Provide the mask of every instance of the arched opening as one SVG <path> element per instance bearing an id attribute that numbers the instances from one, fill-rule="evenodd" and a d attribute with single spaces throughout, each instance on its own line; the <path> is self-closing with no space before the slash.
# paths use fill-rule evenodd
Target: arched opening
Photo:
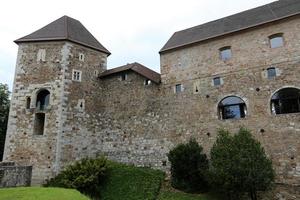
<path id="1" fill-rule="evenodd" d="M 296 113 L 300 112 L 300 90 L 295 88 L 283 88 L 275 93 L 272 97 L 271 100 L 271 110 L 272 114 L 281 114 Z"/>
<path id="2" fill-rule="evenodd" d="M 229 119 L 236 119 L 245 118 L 246 114 L 246 105 L 244 101 L 240 98 L 236 96 L 229 96 L 225 98 L 218 104 L 219 115 L 220 119 L 224 119 L 222 120 Z"/>
<path id="3" fill-rule="evenodd" d="M 40 91 L 39 91 L 37 95 L 36 104 L 36 108 L 39 110 L 45 110 L 49 104 L 50 94 L 50 92 L 48 90 L 44 89 Z"/>

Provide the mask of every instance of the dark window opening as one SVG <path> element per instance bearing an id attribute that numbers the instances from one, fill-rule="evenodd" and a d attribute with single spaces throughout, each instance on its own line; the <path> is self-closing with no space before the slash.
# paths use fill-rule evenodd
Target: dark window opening
<path id="1" fill-rule="evenodd" d="M 144 84 L 146 85 L 150 85 L 151 84 L 151 80 L 147 79 L 146 79 Z"/>
<path id="2" fill-rule="evenodd" d="M 230 59 L 232 56 L 232 54 L 231 47 L 230 46 L 224 47 L 220 49 L 219 48 L 221 60 L 225 61 Z"/>
<path id="3" fill-rule="evenodd" d="M 272 68 L 268 68 L 267 71 L 267 75 L 268 79 L 272 79 L 272 78 L 276 77 L 276 70 L 273 66 Z"/>
<path id="4" fill-rule="evenodd" d="M 28 97 L 26 99 L 26 109 L 30 109 L 31 99 L 32 98 Z"/>
<path id="5" fill-rule="evenodd" d="M 177 84 L 175 87 L 175 92 L 178 93 L 182 92 L 182 85 L 181 84 Z"/>
<path id="6" fill-rule="evenodd" d="M 277 34 L 276 34 L 269 36 L 270 47 L 273 48 L 275 48 L 282 47 L 284 44 L 283 34 L 281 33 Z"/>
<path id="7" fill-rule="evenodd" d="M 127 75 L 128 74 L 124 73 L 122 74 L 121 75 L 121 80 L 123 81 L 127 80 Z"/>
<path id="8" fill-rule="evenodd" d="M 213 79 L 213 82 L 214 86 L 218 86 L 221 85 L 221 78 L 219 77 L 217 77 Z"/>
<path id="9" fill-rule="evenodd" d="M 295 113 L 299 113 L 300 111 L 300 90 L 295 88 L 286 88 L 280 90 L 273 95 L 271 99 L 271 110 L 272 114 L 282 114 Z"/>
<path id="10" fill-rule="evenodd" d="M 240 98 L 235 96 L 225 97 L 219 104 L 218 107 L 219 111 L 219 115 L 220 119 L 236 119 L 245 118 L 246 114 L 246 105 L 244 101 Z"/>
<path id="11" fill-rule="evenodd" d="M 37 95 L 37 97 L 36 106 L 37 110 L 45 110 L 49 104 L 50 94 L 50 92 L 49 91 L 44 89 L 45 90 L 41 90 Z"/>
<path id="12" fill-rule="evenodd" d="M 37 135 L 43 135 L 44 133 L 45 116 L 45 113 L 37 113 L 35 114 L 34 127 L 34 134 Z"/>

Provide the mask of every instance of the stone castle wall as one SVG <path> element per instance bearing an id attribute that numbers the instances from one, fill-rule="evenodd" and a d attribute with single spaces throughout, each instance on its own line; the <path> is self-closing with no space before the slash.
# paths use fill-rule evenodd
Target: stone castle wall
<path id="1" fill-rule="evenodd" d="M 5 160 L 12 160 L 23 165 L 33 165 L 33 179 L 37 182 L 51 177 L 66 165 L 83 157 L 104 154 L 111 159 L 122 162 L 168 170 L 167 152 L 178 143 L 187 141 L 194 136 L 208 153 L 216 138 L 218 129 L 222 127 L 236 132 L 242 126 L 249 128 L 253 134 L 264 146 L 268 155 L 272 158 L 277 174 L 277 183 L 291 185 L 298 189 L 300 184 L 300 158 L 298 153 L 300 149 L 300 114 L 272 115 L 270 111 L 270 100 L 272 95 L 281 88 L 288 87 L 300 88 L 299 76 L 300 72 L 299 42 L 299 18 L 291 18 L 287 20 L 263 26 L 180 49 L 161 54 L 162 84 L 144 85 L 145 78 L 132 71 L 125 71 L 128 80 L 122 81 L 119 73 L 98 80 L 98 74 L 106 70 L 106 55 L 70 42 L 21 44 L 19 49 L 5 153 Z M 51 94 L 50 107 L 46 114 L 46 127 L 44 136 L 36 136 L 32 134 L 34 111 L 34 103 L 29 111 L 25 109 L 25 97 L 35 94 L 40 87 L 48 88 Z M 219 103 L 225 96 L 237 95 L 247 103 L 247 114 L 245 118 L 237 120 L 220 120 L 217 107 Z M 270 49 L 268 36 L 276 33 L 284 33 L 285 46 L 275 49 Z M 220 60 L 218 50 L 225 46 L 232 46 L 233 58 L 225 62 Z M 46 48 L 47 62 L 36 63 L 36 52 L 41 48 Z M 266 69 L 271 66 L 276 66 L 279 75 L 270 81 L 266 76 Z M 82 71 L 82 82 L 72 81 L 73 69 Z M 217 76 L 223 79 L 222 86 L 212 86 L 212 79 Z M 181 93 L 174 93 L 176 84 L 182 84 L 184 89 Z M 85 55 L 84 61 L 80 61 L 78 57 L 81 53 Z"/>

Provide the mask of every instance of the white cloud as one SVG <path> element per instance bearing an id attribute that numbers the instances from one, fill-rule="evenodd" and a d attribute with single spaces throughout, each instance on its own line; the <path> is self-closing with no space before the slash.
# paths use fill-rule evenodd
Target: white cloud
<path id="1" fill-rule="evenodd" d="M 11 87 L 13 80 L 13 73 L 17 51 L 17 45 L 13 43 L 13 40 L 28 34 L 42 27 L 60 17 L 66 15 L 80 20 L 99 41 L 113 53 L 108 60 L 109 67 L 116 67 L 131 62 L 137 61 L 159 72 L 159 57 L 158 52 L 174 32 L 183 29 L 216 19 L 267 3 L 272 2 L 272 0 L 253 0 L 249 1 L 233 0 L 149 0 L 88 0 L 84 1 L 72 0 L 49 0 L 45 1 L 31 0 L 21 1 L 11 0 L 2 2 L 0 16 L 1 20 L 0 25 L 0 82 L 8 83 Z"/>

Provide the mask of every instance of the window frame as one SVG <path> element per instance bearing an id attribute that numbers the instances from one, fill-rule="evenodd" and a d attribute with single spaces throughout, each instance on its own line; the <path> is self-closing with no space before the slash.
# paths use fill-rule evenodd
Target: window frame
<path id="1" fill-rule="evenodd" d="M 175 95 L 176 94 L 180 94 L 179 93 L 183 92 L 183 85 L 181 84 L 176 84 L 174 88 Z"/>
<path id="2" fill-rule="evenodd" d="M 267 78 L 270 80 L 275 79 L 273 78 L 277 77 L 277 72 L 276 67 L 271 67 L 267 68 L 266 72 L 267 70 Z M 273 70 L 273 72 L 270 71 Z"/>
<path id="3" fill-rule="evenodd" d="M 219 50 L 219 56 L 222 61 L 224 61 L 224 62 L 229 60 L 232 59 L 233 55 L 232 51 L 232 47 L 230 46 L 223 46 L 225 47 L 221 47 Z M 224 56 L 227 55 L 222 53 L 229 50 L 230 52 L 230 57 L 228 57 Z"/>
<path id="4" fill-rule="evenodd" d="M 282 47 L 285 45 L 284 34 L 282 33 L 275 33 L 277 34 L 273 34 L 269 36 L 268 35 L 269 43 L 269 47 L 272 49 L 274 49 Z M 282 40 L 282 45 L 279 46 L 272 44 L 272 39 L 273 41 L 277 38 L 281 38 Z"/>
<path id="5" fill-rule="evenodd" d="M 213 86 L 216 86 L 217 87 L 222 85 L 222 78 L 220 77 L 214 77 L 212 81 L 213 81 Z M 218 80 L 218 84 L 216 84 L 216 80 Z"/>
<path id="6" fill-rule="evenodd" d="M 224 97 L 221 101 L 219 101 L 218 105 L 218 109 L 219 119 L 222 120 L 239 120 L 245 118 L 246 118 L 247 114 L 247 107 L 246 103 L 241 97 L 233 95 L 232 95 Z M 239 116 L 238 118 L 234 117 L 230 117 L 225 115 L 226 114 L 225 109 L 228 108 L 232 108 L 237 106 L 239 106 Z M 222 104 L 223 101 L 229 98 L 234 98 L 232 97 L 239 99 L 240 103 L 235 103 L 223 105 Z"/>
<path id="7" fill-rule="evenodd" d="M 72 71 L 72 81 L 81 82 L 82 80 L 82 71 L 74 69 Z M 76 76 L 75 74 L 76 72 Z"/>

